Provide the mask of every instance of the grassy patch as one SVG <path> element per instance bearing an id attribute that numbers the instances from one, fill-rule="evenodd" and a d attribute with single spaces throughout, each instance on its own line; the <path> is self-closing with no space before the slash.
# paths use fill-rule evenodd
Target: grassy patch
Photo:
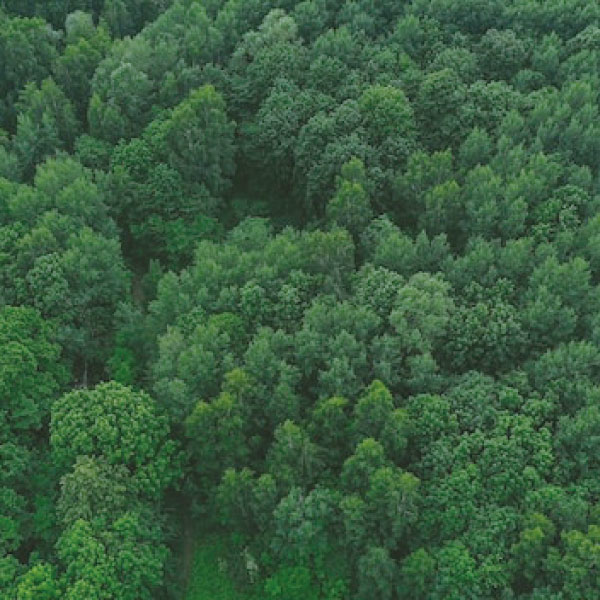
<path id="1" fill-rule="evenodd" d="M 203 539 L 196 547 L 190 581 L 185 600 L 251 600 L 251 595 L 238 591 L 227 575 L 219 568 L 219 562 L 225 555 L 225 546 L 223 540 L 217 535 L 210 535 Z"/>

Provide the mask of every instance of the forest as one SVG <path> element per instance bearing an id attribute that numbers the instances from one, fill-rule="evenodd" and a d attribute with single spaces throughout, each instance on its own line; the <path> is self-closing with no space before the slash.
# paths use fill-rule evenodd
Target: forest
<path id="1" fill-rule="evenodd" d="M 0 598 L 9 600 L 600 600 L 600 2 L 586 0 L 0 0 Z"/>

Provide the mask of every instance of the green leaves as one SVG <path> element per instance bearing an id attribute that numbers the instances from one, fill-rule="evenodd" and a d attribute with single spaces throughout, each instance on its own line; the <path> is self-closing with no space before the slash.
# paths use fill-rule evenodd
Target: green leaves
<path id="1" fill-rule="evenodd" d="M 160 415 L 153 400 L 143 392 L 136 393 L 131 389 L 116 383 L 98 385 L 94 390 L 80 390 L 66 394 L 52 406 L 51 443 L 54 460 L 64 471 L 75 465 L 76 457 L 83 455 L 104 459 L 110 465 L 122 465 L 130 470 L 132 487 L 140 494 L 156 499 L 166 487 L 177 480 L 179 475 L 175 443 L 167 438 L 169 430 L 166 418 Z"/>
<path id="2" fill-rule="evenodd" d="M 320 450 L 300 427 L 290 421 L 286 421 L 276 429 L 274 435 L 275 439 L 267 457 L 267 466 L 270 473 L 275 477 L 283 491 L 287 491 L 296 486 L 302 489 L 309 489 L 318 478 L 321 463 Z"/>
<path id="3" fill-rule="evenodd" d="M 62 564 L 66 567 L 62 582 L 66 591 L 64 598 L 75 600 L 84 594 L 87 598 L 101 600 L 118 597 L 127 600 L 141 599 L 149 600 L 161 582 L 164 574 L 163 564 L 168 552 L 162 541 L 161 529 L 151 520 L 151 515 L 132 512 L 128 512 L 117 518 L 105 529 L 100 528 L 96 523 L 83 520 L 78 520 L 62 534 L 57 546 L 58 556 Z"/>
<path id="4" fill-rule="evenodd" d="M 31 81 L 40 82 L 49 75 L 51 63 L 57 55 L 58 34 L 41 19 L 13 18 L 9 17 L 3 12 L 0 16 L 0 61 L 5 66 L 0 82 L 0 124 L 13 132 L 16 121 L 16 110 L 15 106 L 18 94 L 22 87 Z"/>
<path id="5" fill-rule="evenodd" d="M 174 109 L 164 126 L 164 132 L 169 163 L 189 182 L 198 182 L 206 186 L 212 195 L 218 197 L 226 190 L 234 170 L 233 124 L 229 122 L 225 113 L 225 105 L 223 99 L 212 86 L 205 86 L 192 93 L 189 98 Z"/>
<path id="6" fill-rule="evenodd" d="M 3 349 L 0 365 L 0 404 L 2 408 L 4 425 L 0 431 L 6 429 L 19 438 L 26 439 L 41 427 L 48 417 L 50 405 L 66 382 L 67 372 L 60 362 L 61 351 L 55 340 L 55 332 L 51 324 L 44 321 L 35 309 L 6 307 L 0 310 L 0 345 Z"/>
<path id="7" fill-rule="evenodd" d="M 20 579 L 17 587 L 16 596 L 16 600 L 58 600 L 61 596 L 60 584 L 57 580 L 54 567 L 47 563 L 38 563 L 29 569 Z"/>
<path id="8" fill-rule="evenodd" d="M 223 392 L 210 404 L 200 400 L 185 422 L 186 434 L 189 449 L 194 461 L 193 471 L 197 474 L 200 492 L 208 495 L 217 484 L 226 469 L 240 467 L 244 465 L 248 452 L 248 448 L 246 439 L 248 426 L 244 414 L 244 407 L 238 398 L 227 392 Z"/>
<path id="9" fill-rule="evenodd" d="M 137 392 L 116 383 L 107 383 L 90 390 L 75 391 L 67 394 L 53 404 L 50 437 L 53 462 L 64 475 L 61 480 L 61 494 L 56 508 L 65 529 L 57 543 L 58 557 L 64 569 L 61 580 L 66 597 L 74 600 L 84 594 L 90 598 L 107 599 L 117 597 L 131 599 L 150 599 L 163 580 L 165 561 L 168 555 L 160 517 L 154 513 L 167 487 L 176 484 L 181 474 L 177 445 L 170 440 L 167 419 L 159 414 L 152 399 L 143 392 Z"/>
<path id="10" fill-rule="evenodd" d="M 380 86 L 373 86 L 366 90 L 359 99 L 359 105 L 364 121 L 365 127 L 369 135 L 375 143 L 382 143 L 387 139 L 393 136 L 404 137 L 409 142 L 414 135 L 415 123 L 412 109 L 408 100 L 402 90 L 397 88 Z"/>
<path id="11" fill-rule="evenodd" d="M 42 82 L 39 88 L 33 83 L 27 84 L 20 94 L 19 100 L 16 106 L 19 113 L 16 135 L 13 140 L 13 148 L 19 160 L 22 176 L 25 180 L 29 180 L 33 175 L 36 165 L 42 162 L 46 157 L 50 156 L 63 149 L 69 151 L 73 149 L 75 139 L 80 129 L 80 125 L 74 113 L 72 105 L 62 91 L 50 77 Z"/>
<path id="12" fill-rule="evenodd" d="M 267 580 L 265 587 L 266 598 L 270 600 L 318 600 L 320 597 L 319 591 L 313 584 L 310 570 L 303 567 L 288 567 L 280 570 Z"/>
<path id="13" fill-rule="evenodd" d="M 468 600 L 589 600 L 597 596 L 600 405 L 600 272 L 599 119 L 600 11 L 594 2 L 579 0 L 350 1 L 178 0 L 4 0 L 0 20 L 0 255 L 0 588 L 9 600 L 144 600 L 179 593 L 166 545 L 196 524 L 226 529 L 226 552 L 209 545 L 217 587 L 228 575 L 269 599 Z"/>
<path id="14" fill-rule="evenodd" d="M 338 189 L 335 196 L 330 201 L 327 206 L 326 215 L 328 222 L 346 229 L 356 237 L 361 234 L 372 218 L 372 212 L 367 193 L 364 187 L 366 183 L 366 177 L 364 166 L 360 160 L 354 158 L 342 167 L 342 175 L 338 184 Z"/>

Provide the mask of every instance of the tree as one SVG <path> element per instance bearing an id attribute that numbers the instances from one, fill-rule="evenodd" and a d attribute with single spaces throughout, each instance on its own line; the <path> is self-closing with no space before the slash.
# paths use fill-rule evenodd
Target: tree
<path id="1" fill-rule="evenodd" d="M 447 68 L 440 71 L 431 73 L 425 76 L 420 88 L 415 105 L 417 111 L 416 115 L 422 135 L 423 141 L 428 149 L 433 151 L 456 147 L 463 140 L 466 124 L 460 112 L 466 100 L 466 88 L 457 75 L 453 70 Z"/>
<path id="2" fill-rule="evenodd" d="M 200 401 L 185 421 L 186 435 L 190 452 L 194 458 L 195 464 L 194 470 L 197 475 L 199 489 L 201 493 L 210 495 L 225 471 L 231 468 L 239 468 L 244 464 L 248 451 L 246 436 L 247 427 L 240 400 L 230 393 L 224 391 L 211 403 Z"/>
<path id="3" fill-rule="evenodd" d="M 437 0 L 433 3 L 417 2 L 413 10 L 417 14 L 425 14 L 435 17 L 442 23 L 452 29 L 456 28 L 469 34 L 482 34 L 502 20 L 506 9 L 502 2 L 495 0 L 488 2 L 484 0 L 470 0 L 458 6 L 449 0 Z"/>
<path id="4" fill-rule="evenodd" d="M 415 124 L 412 108 L 406 96 L 402 90 L 392 87 L 374 86 L 367 89 L 361 96 L 359 100 L 359 107 L 363 117 L 363 123 L 368 135 L 374 144 L 380 144 L 392 137 L 404 137 L 409 144 L 414 134 Z"/>
<path id="5" fill-rule="evenodd" d="M 60 259 L 63 275 L 69 290 L 69 301 L 73 315 L 71 322 L 66 322 L 64 333 L 65 344 L 82 364 L 82 380 L 86 384 L 89 365 L 94 365 L 106 358 L 114 329 L 113 316 L 119 303 L 124 298 L 129 278 L 123 262 L 118 241 L 95 234 L 89 229 L 83 229 L 79 235 L 70 238 L 68 247 Z"/>
<path id="6" fill-rule="evenodd" d="M 37 169 L 33 187 L 21 186 L 14 189 L 7 206 L 11 221 L 18 225 L 21 233 L 17 239 L 7 235 L 4 243 L 10 244 L 11 266 L 3 267 L 3 296 L 12 303 L 35 306 L 45 318 L 54 318 L 58 324 L 58 334 L 67 358 L 75 363 L 76 376 L 85 381 L 89 372 L 91 379 L 102 373 L 102 362 L 106 357 L 113 326 L 113 315 L 119 302 L 125 299 L 128 277 L 122 258 L 119 244 L 114 238 L 116 231 L 98 188 L 92 180 L 92 175 L 75 160 L 66 157 L 47 161 Z"/>
<path id="7" fill-rule="evenodd" d="M 167 549 L 190 526 L 222 527 L 217 567 L 237 582 L 241 594 L 269 598 L 427 600 L 593 600 L 598 594 L 600 375 L 600 159 L 599 132 L 600 7 L 586 0 L 411 0 L 203 0 L 3 0 L 0 14 L 0 477 L 0 596 L 19 599 L 149 600 L 178 594 L 176 559 Z"/>
<path id="8" fill-rule="evenodd" d="M 394 308 L 389 318 L 403 344 L 408 351 L 430 351 L 435 348 L 438 340 L 443 337 L 450 320 L 455 310 L 455 306 L 450 294 L 450 285 L 441 278 L 424 273 L 417 273 L 411 277 L 403 287 L 399 289 Z"/>
<path id="9" fill-rule="evenodd" d="M 566 415 L 573 415 L 586 404 L 589 398 L 593 398 L 596 385 L 593 380 L 599 355 L 596 347 L 588 342 L 579 342 L 571 341 L 546 352 L 530 364 L 527 371 L 533 389 L 554 399 L 561 414 Z"/>
<path id="10" fill-rule="evenodd" d="M 321 112 L 314 115 L 300 130 L 294 154 L 295 166 L 294 177 L 297 182 L 296 187 L 304 206 L 305 217 L 314 212 L 321 216 L 327 201 L 333 196 L 335 188 L 335 179 L 344 164 L 354 157 L 366 161 L 371 149 L 361 135 L 362 131 L 362 116 L 357 102 L 348 100 L 329 113 Z"/>
<path id="11" fill-rule="evenodd" d="M 247 176 L 257 180 L 256 185 L 266 188 L 272 194 L 277 193 L 278 201 L 283 203 L 285 195 L 293 193 L 294 154 L 298 136 L 303 126 L 318 112 L 332 106 L 333 102 L 329 96 L 300 88 L 292 81 L 285 79 L 278 79 L 270 93 L 263 101 L 252 122 L 243 124 L 241 128 L 243 158 L 259 170 L 260 177 L 256 177 L 256 170 L 252 168 L 247 169 Z M 276 204 L 272 209 L 277 210 Z"/>
<path id="12" fill-rule="evenodd" d="M 597 406 L 592 405 L 581 408 L 573 417 L 564 416 L 560 418 L 555 437 L 555 442 L 557 453 L 558 465 L 563 481 L 590 480 L 590 485 L 595 485 L 591 482 L 596 478 L 597 467 L 594 448 L 597 438 L 596 432 L 600 422 L 600 412 Z"/>
<path id="13" fill-rule="evenodd" d="M 105 461 L 108 465 L 127 467 L 131 474 L 133 488 L 143 497 L 157 499 L 167 487 L 179 478 L 179 468 L 176 443 L 169 439 L 169 427 L 166 417 L 160 414 L 153 399 L 144 392 L 136 392 L 129 388 L 113 382 L 99 385 L 93 389 L 73 391 L 64 395 L 53 404 L 50 428 L 50 439 L 54 462 L 64 472 L 73 467 L 78 456 L 83 455 Z"/>
<path id="14" fill-rule="evenodd" d="M 481 591 L 477 566 L 474 559 L 462 543 L 458 542 L 452 542 L 445 545 L 436 553 L 437 569 L 435 581 L 430 597 L 436 600 L 444 598 L 451 600 L 458 600 L 459 598 L 474 599 L 480 596 Z"/>
<path id="15" fill-rule="evenodd" d="M 553 523 L 545 516 L 539 513 L 535 513 L 528 516 L 523 529 L 520 533 L 518 542 L 510 549 L 517 567 L 516 571 L 516 578 L 521 587 L 529 586 L 533 584 L 539 584 L 541 580 L 540 576 L 543 571 L 543 562 L 547 555 L 548 546 L 556 533 Z"/>
<path id="16" fill-rule="evenodd" d="M 269 471 L 276 479 L 282 490 L 287 491 L 296 486 L 302 489 L 308 489 L 318 477 L 320 466 L 320 450 L 309 438 L 302 428 L 290 421 L 286 421 L 275 430 L 273 443 L 269 451 L 267 462 Z"/>
<path id="17" fill-rule="evenodd" d="M 84 597 L 96 600 L 106 600 L 117 597 L 127 600 L 141 599 L 150 600 L 163 582 L 165 561 L 168 555 L 163 536 L 154 515 L 129 511 L 118 517 L 105 529 L 93 521 L 78 520 L 62 534 L 57 545 L 58 556 L 65 569 L 61 582 L 66 591 L 64 597 L 70 600 Z"/>
<path id="18" fill-rule="evenodd" d="M 46 423 L 52 402 L 60 392 L 67 379 L 67 371 L 61 361 L 61 350 L 55 340 L 55 330 L 49 322 L 44 321 L 36 310 L 31 308 L 4 307 L 0 311 L 0 345 L 3 349 L 0 365 L 0 396 L 3 416 L 2 420 L 4 429 L 24 442 L 31 443 L 35 440 L 35 434 Z"/>
<path id="19" fill-rule="evenodd" d="M 13 146 L 20 163 L 21 171 L 25 179 L 30 179 L 33 175 L 36 165 L 40 163 L 47 157 L 62 149 L 72 151 L 75 139 L 79 132 L 80 126 L 70 102 L 51 77 L 43 81 L 39 87 L 32 83 L 27 84 L 21 92 L 16 107 L 19 112 L 16 135 L 13 140 Z"/>
<path id="20" fill-rule="evenodd" d="M 52 469 L 43 456 L 48 453 L 45 435 L 51 405 L 68 381 L 68 371 L 62 363 L 60 346 L 56 342 L 53 324 L 42 319 L 39 313 L 32 308 L 6 306 L 0 309 L 0 346 L 3 350 L 0 361 L 0 460 L 2 467 L 0 474 L 0 556 L 3 563 L 3 589 L 8 589 L 8 582 L 18 573 L 10 559 L 33 545 L 45 546 L 47 530 L 53 527 L 53 515 L 45 513 L 41 508 L 43 493 L 52 498 L 47 489 L 47 473 Z M 44 574 L 32 574 L 22 586 L 17 586 L 24 599 L 31 596 L 36 585 L 40 594 L 48 592 L 48 598 L 58 597 L 50 574 L 45 569 Z"/>
<path id="21" fill-rule="evenodd" d="M 209 399 L 218 395 L 224 375 L 235 367 L 235 352 L 243 350 L 235 344 L 240 341 L 243 334 L 243 326 L 240 319 L 228 313 L 213 316 L 205 325 L 197 324 L 197 319 L 191 319 L 189 335 L 184 335 L 180 328 L 172 327 L 159 340 L 159 353 L 153 369 L 156 392 L 165 397 L 159 399 L 175 423 L 179 423 L 188 416 L 196 404 L 194 399 L 198 397 Z M 183 395 L 176 390 L 184 391 Z"/>
<path id="22" fill-rule="evenodd" d="M 441 152 L 435 152 L 431 155 L 419 150 L 411 154 L 407 161 L 406 169 L 395 178 L 393 194 L 395 203 L 393 207 L 394 213 L 412 225 L 417 225 L 428 207 L 426 203 L 426 194 L 431 192 L 436 188 L 451 185 L 459 187 L 454 178 L 452 153 L 448 150 Z M 452 219 L 444 225 L 443 231 L 450 233 L 452 229 Z M 449 214 L 450 219 L 456 218 Z"/>
<path id="23" fill-rule="evenodd" d="M 294 488 L 279 502 L 273 514 L 274 524 L 274 531 L 271 543 L 271 547 L 283 564 L 289 564 L 309 567 L 318 579 L 332 578 L 333 573 L 328 573 L 328 566 L 334 566 L 336 553 L 340 551 L 338 544 L 338 523 L 337 506 L 340 496 L 334 491 L 318 487 L 307 493 L 298 488 Z"/>
<path id="24" fill-rule="evenodd" d="M 303 567 L 298 566 L 294 567 L 284 567 L 279 570 L 265 582 L 265 597 L 271 600 L 316 600 L 320 597 L 319 590 L 313 585 L 310 569 Z"/>
<path id="25" fill-rule="evenodd" d="M 557 573 L 559 578 L 559 588 L 565 596 L 574 598 L 587 596 L 598 584 L 598 578 L 593 566 L 598 558 L 600 528 L 596 525 L 590 525 L 587 531 L 566 531 L 561 533 L 561 539 L 563 547 L 562 552 L 554 552 L 548 561 L 548 569 Z"/>
<path id="26" fill-rule="evenodd" d="M 335 472 L 340 468 L 343 461 L 349 451 L 350 443 L 350 431 L 349 400 L 339 397 L 320 400 L 313 409 L 309 425 L 309 431 L 311 438 L 321 447 L 325 465 Z"/>
<path id="27" fill-rule="evenodd" d="M 397 468 L 383 467 L 374 471 L 371 475 L 369 489 L 366 493 L 366 510 L 370 523 L 369 532 L 371 540 L 383 547 L 391 551 L 400 546 L 406 546 L 414 525 L 418 518 L 420 500 L 419 495 L 420 480 L 410 473 L 404 472 Z"/>
<path id="28" fill-rule="evenodd" d="M 379 318 L 366 307 L 356 307 L 347 302 L 335 303 L 328 299 L 324 301 L 316 301 L 305 314 L 303 329 L 296 335 L 296 349 L 299 363 L 305 375 L 316 380 L 315 392 L 322 397 L 337 395 L 352 397 L 359 394 L 363 381 L 369 377 L 369 365 L 366 353 L 366 344 L 375 332 L 379 324 Z"/>
<path id="29" fill-rule="evenodd" d="M 365 190 L 366 178 L 364 166 L 360 160 L 354 159 L 345 164 L 342 168 L 342 173 L 338 183 L 338 189 L 335 195 L 329 202 L 326 209 L 326 218 L 329 223 L 345 228 L 352 234 L 355 239 L 360 235 L 372 218 L 372 212 L 367 194 Z"/>
<path id="30" fill-rule="evenodd" d="M 365 390 L 365 394 L 359 399 L 354 408 L 352 427 L 354 437 L 357 442 L 367 438 L 372 438 L 381 442 L 385 448 L 387 456 L 396 463 L 401 462 L 407 443 L 408 432 L 410 428 L 408 416 L 402 408 L 395 409 L 391 394 L 382 382 L 376 380 Z"/>
<path id="31" fill-rule="evenodd" d="M 398 595 L 401 599 L 426 600 L 435 571 L 436 566 L 435 561 L 424 548 L 420 548 L 409 555 L 403 560 L 400 566 L 399 584 L 397 589 Z"/>
<path id="32" fill-rule="evenodd" d="M 234 172 L 233 124 L 227 119 L 223 98 L 210 86 L 203 86 L 170 112 L 153 121 L 144 131 L 140 138 L 118 144 L 111 156 L 111 172 L 104 182 L 118 220 L 125 230 L 124 239 L 126 250 L 141 262 L 147 262 L 148 255 L 167 260 L 177 265 L 190 256 L 199 236 L 206 237 L 214 235 L 220 227 L 212 216 L 221 205 L 225 194 L 229 189 Z"/>
<path id="33" fill-rule="evenodd" d="M 109 519 L 122 512 L 139 502 L 130 480 L 130 474 L 126 466 L 121 464 L 112 465 L 103 457 L 81 455 L 77 458 L 72 470 L 61 478 L 61 492 L 56 506 L 57 512 L 63 524 L 68 527 L 80 519 L 87 521 L 95 519 Z"/>
<path id="34" fill-rule="evenodd" d="M 61 596 L 60 586 L 53 566 L 47 563 L 38 563 L 30 568 L 19 580 L 16 592 L 16 600 L 58 600 Z"/>
<path id="35" fill-rule="evenodd" d="M 506 369 L 518 359 L 525 346 L 526 338 L 518 311 L 513 305 L 500 301 L 494 302 L 479 302 L 472 306 L 458 308 L 448 328 L 448 336 L 444 351 L 445 356 L 452 368 L 465 370 L 476 369 L 493 373 Z"/>
<path id="36" fill-rule="evenodd" d="M 482 37 L 479 47 L 479 61 L 483 72 L 491 79 L 510 80 L 513 75 L 522 68 L 525 61 L 526 53 L 526 46 L 511 29 L 499 31 L 496 29 L 489 29 Z"/>
<path id="37" fill-rule="evenodd" d="M 49 75 L 52 63 L 57 55 L 59 35 L 40 18 L 10 18 L 3 11 L 0 15 L 0 61 L 5 66 L 0 82 L 0 124 L 9 130 L 14 131 L 16 120 L 16 110 L 15 105 L 19 91 L 29 82 L 40 82 Z"/>
<path id="38" fill-rule="evenodd" d="M 368 489 L 371 475 L 378 469 L 386 466 L 388 462 L 385 456 L 384 450 L 381 444 L 372 438 L 368 438 L 361 441 L 357 446 L 354 453 L 344 463 L 341 473 L 341 483 L 343 488 L 351 492 L 364 492 Z"/>
<path id="39" fill-rule="evenodd" d="M 264 474 L 256 478 L 251 470 L 247 468 L 238 471 L 230 468 L 225 470 L 217 491 L 217 506 L 221 521 L 224 526 L 235 532 L 244 531 L 256 536 L 271 532 L 273 525 L 273 514 L 279 498 L 275 479 L 269 474 Z"/>
<path id="40" fill-rule="evenodd" d="M 220 197 L 229 188 L 229 181 L 234 172 L 234 151 L 233 138 L 234 124 L 228 120 L 223 99 L 212 86 L 205 86 L 192 93 L 189 98 L 175 108 L 163 127 L 169 164 L 179 172 L 187 182 L 200 182 L 215 197 Z"/>
<path id="41" fill-rule="evenodd" d="M 359 571 L 358 575 L 359 579 L 358 596 L 361 600 L 371 598 L 379 600 L 392 600 L 394 592 L 394 583 L 397 568 L 396 564 L 384 548 L 371 547 L 364 556 L 361 557 L 358 564 Z"/>
<path id="42" fill-rule="evenodd" d="M 79 120 L 85 122 L 87 107 L 91 94 L 93 74 L 100 62 L 109 50 L 110 40 L 108 33 L 103 26 L 94 27 L 90 14 L 78 11 L 68 15 L 65 25 L 67 36 L 67 46 L 61 54 L 55 61 L 53 67 L 53 75 L 55 80 L 69 100 L 73 103 Z"/>

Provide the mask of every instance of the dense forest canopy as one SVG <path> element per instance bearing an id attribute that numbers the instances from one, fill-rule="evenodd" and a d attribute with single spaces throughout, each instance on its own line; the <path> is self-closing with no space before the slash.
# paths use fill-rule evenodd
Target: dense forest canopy
<path id="1" fill-rule="evenodd" d="M 600 597 L 600 7 L 595 0 L 0 0 L 0 596 L 9 600 L 184 600 L 189 582 L 189 541 L 218 540 L 220 569 L 235 597 L 262 600 L 594 600 Z"/>

